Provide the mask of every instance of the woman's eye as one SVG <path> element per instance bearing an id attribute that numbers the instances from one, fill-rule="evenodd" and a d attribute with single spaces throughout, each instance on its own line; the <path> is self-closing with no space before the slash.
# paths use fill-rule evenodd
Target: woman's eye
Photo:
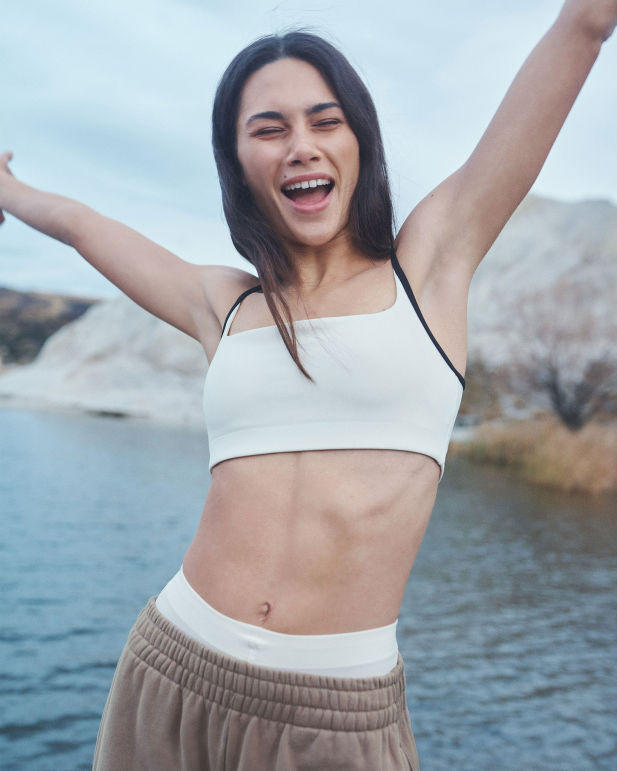
<path id="1" fill-rule="evenodd" d="M 266 135 L 275 134 L 281 132 L 283 129 L 279 127 L 267 127 L 259 129 L 255 132 L 255 136 L 262 136 Z"/>
<path id="2" fill-rule="evenodd" d="M 335 126 L 341 123 L 340 119 L 332 118 L 330 119 L 325 119 L 321 121 L 319 121 L 316 125 L 319 127 L 328 127 Z"/>

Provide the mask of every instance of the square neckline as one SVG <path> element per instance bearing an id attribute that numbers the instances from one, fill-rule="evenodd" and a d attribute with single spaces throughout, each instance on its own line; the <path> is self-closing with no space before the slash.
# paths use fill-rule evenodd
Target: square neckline
<path id="1" fill-rule="evenodd" d="M 306 318 L 294 320 L 292 324 L 305 324 L 308 322 L 328 322 L 339 319 L 351 319 L 373 317 L 378 317 L 393 311 L 396 308 L 400 301 L 402 293 L 399 289 L 403 288 L 396 271 L 391 256 L 389 262 L 392 268 L 392 273 L 394 280 L 394 285 L 395 297 L 393 303 L 386 308 L 379 311 L 365 313 Z M 246 334 L 263 330 L 278 330 L 277 324 L 270 324 L 230 333 L 230 329 L 240 304 L 239 302 L 227 320 L 225 333 L 222 335 L 222 339 L 232 338 Z"/>

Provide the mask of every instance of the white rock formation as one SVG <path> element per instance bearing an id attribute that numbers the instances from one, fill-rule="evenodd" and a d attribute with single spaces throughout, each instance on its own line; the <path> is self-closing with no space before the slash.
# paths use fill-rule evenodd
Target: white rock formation
<path id="1" fill-rule="evenodd" d="M 607 201 L 560 202 L 529 195 L 517 210 L 479 268 L 472 283 L 469 305 L 469 330 L 470 352 L 490 363 L 498 364 L 508 359 L 509 352 L 504 344 L 507 331 L 521 306 L 533 303 L 545 317 L 549 309 L 557 319 L 562 313 L 577 316 L 582 321 L 594 316 L 598 321 L 593 328 L 607 341 L 617 327 L 617 207 Z M 560 303 L 555 288 L 559 284 L 581 288 L 576 305 Z M 545 294 L 545 307 L 539 308 Z"/>
<path id="2" fill-rule="evenodd" d="M 94 305 L 84 316 L 62 328 L 49 339 L 33 363 L 10 370 L 0 377 L 0 403 L 29 403 L 133 415 L 176 424 L 203 424 L 201 401 L 204 375 L 208 364 L 202 349 L 196 341 L 147 313 L 127 298 L 121 297 Z"/>

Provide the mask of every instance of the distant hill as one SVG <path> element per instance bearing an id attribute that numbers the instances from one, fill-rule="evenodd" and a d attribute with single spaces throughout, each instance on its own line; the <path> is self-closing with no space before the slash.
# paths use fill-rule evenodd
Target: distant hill
<path id="1" fill-rule="evenodd" d="M 66 325 L 47 340 L 37 358 L 30 364 L 13 368 L 0 376 L 0 398 L 9 399 L 13 403 L 56 406 L 103 413 L 116 416 L 131 415 L 175 424 L 202 423 L 201 389 L 206 367 L 206 358 L 199 343 L 148 313 L 124 296 L 95 304 L 78 320 Z"/>
<path id="2" fill-rule="evenodd" d="M 94 300 L 67 296 L 17 291 L 0 287 L 0 363 L 9 364 L 17 363 L 24 364 L 35 358 L 45 341 L 61 327 L 83 315 L 93 304 Z"/>
<path id="3" fill-rule="evenodd" d="M 567 318 L 579 321 L 580 337 L 576 344 L 587 344 L 594 341 L 585 339 L 585 335 L 603 338 L 595 343 L 612 343 L 613 353 L 617 353 L 617 206 L 606 200 L 567 203 L 529 195 L 515 212 L 479 268 L 472 282 L 469 305 L 469 353 L 488 363 L 503 364 L 512 356 L 512 346 L 533 345 L 532 338 L 542 334 L 547 322 L 554 326 Z M 527 340 L 519 334 L 513 339 L 509 333 L 519 322 L 523 313 L 530 333 Z"/>
<path id="4" fill-rule="evenodd" d="M 480 375 L 479 390 L 485 397 L 489 387 L 487 372 L 526 354 L 548 327 L 555 338 L 572 336 L 572 344 L 584 353 L 596 348 L 617 357 L 617 305 L 615 298 L 617 283 L 617 207 L 606 201 L 563 203 L 530 195 L 521 205 L 492 248 L 473 280 L 469 308 L 470 362 L 483 362 L 482 366 L 469 367 L 469 380 Z M 145 312 L 125 297 L 97 303 L 80 318 L 57 331 L 45 344 L 36 361 L 0 375 L 0 398 L 139 416 L 179 423 L 202 423 L 201 392 L 207 361 L 199 344 Z M 24 321 L 35 317 L 36 302 L 25 303 Z M 64 299 L 77 314 L 84 303 Z M 15 322 L 13 336 L 19 337 L 19 323 Z M 469 394 L 478 393 L 478 385 L 469 389 Z"/>

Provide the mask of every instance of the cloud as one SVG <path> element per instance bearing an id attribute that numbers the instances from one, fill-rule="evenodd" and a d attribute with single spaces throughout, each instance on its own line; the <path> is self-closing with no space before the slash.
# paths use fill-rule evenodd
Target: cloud
<path id="1" fill-rule="evenodd" d="M 205 233 L 221 233 L 220 194 L 210 148 L 210 110 L 216 84 L 226 64 L 239 49 L 260 34 L 297 26 L 310 26 L 338 44 L 365 78 L 377 102 L 401 217 L 437 183 L 464 161 L 483 131 L 522 60 L 559 11 L 560 0 L 505 2 L 442 0 L 437 4 L 388 2 L 375 13 L 375 0 L 299 0 L 203 3 L 186 0 L 57 0 L 52 4 L 40 0 L 16 1 L 3 5 L 3 42 L 0 54 L 0 84 L 4 99 L 0 122 L 0 147 L 15 150 L 14 172 L 30 184 L 74 197 L 155 237 L 162 217 L 169 225 L 163 237 L 194 255 Z M 617 200 L 617 153 L 613 152 L 617 128 L 617 94 L 613 83 L 617 64 L 617 44 L 612 40 L 603 53 L 535 187 L 542 194 L 561 198 L 608 197 Z M 35 233 L 26 239 L 23 228 L 4 227 L 0 235 L 5 247 L 23 256 L 23 244 L 29 243 L 33 276 L 51 248 Z M 217 234 L 216 248 L 207 253 L 209 261 L 243 263 Z M 0 282 L 11 283 L 11 270 L 0 260 Z M 66 272 L 66 289 L 71 290 L 75 270 Z M 172 234 L 173 226 L 190 230 Z"/>

